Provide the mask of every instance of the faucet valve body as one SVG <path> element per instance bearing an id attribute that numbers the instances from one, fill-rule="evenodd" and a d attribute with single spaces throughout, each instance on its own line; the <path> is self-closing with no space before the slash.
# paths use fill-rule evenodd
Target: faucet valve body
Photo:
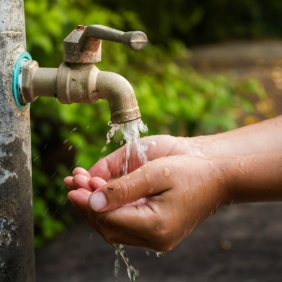
<path id="1" fill-rule="evenodd" d="M 58 68 L 40 68 L 36 61 L 31 60 L 26 62 L 22 66 L 22 77 L 21 102 L 23 105 L 35 101 L 38 96 L 53 97 L 58 98 L 59 102 L 63 104 L 79 103 L 86 104 L 90 104 L 100 99 L 108 100 L 111 111 L 111 119 L 112 123 L 124 123 L 141 117 L 137 101 L 132 87 L 128 81 L 123 77 L 115 73 L 101 71 L 93 64 L 78 64 L 62 63 Z"/>

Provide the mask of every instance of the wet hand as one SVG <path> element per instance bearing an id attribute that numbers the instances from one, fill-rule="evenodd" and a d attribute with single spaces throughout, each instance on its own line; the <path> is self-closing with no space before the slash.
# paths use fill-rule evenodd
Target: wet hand
<path id="1" fill-rule="evenodd" d="M 83 188 L 89 191 L 93 191 L 113 178 L 119 177 L 124 174 L 124 169 L 126 150 L 126 144 L 124 146 L 99 161 L 88 171 L 80 167 L 75 168 L 72 172 L 73 176 L 69 176 L 64 179 L 66 186 L 71 190 Z M 179 149 L 183 146 L 179 146 L 179 139 L 185 139 L 183 138 L 178 138 L 167 135 L 160 135 L 156 136 L 146 137 L 139 140 L 140 144 L 146 147 L 146 154 L 149 161 L 161 157 L 180 154 Z M 143 164 L 133 151 L 130 155 L 129 164 L 129 172 L 134 170 Z M 89 184 L 90 179 L 91 179 L 91 183 Z"/>
<path id="2" fill-rule="evenodd" d="M 91 176 L 88 171 L 83 168 L 79 167 L 78 167 L 73 170 L 73 176 L 69 176 L 64 179 L 64 182 L 69 189 L 72 190 L 80 188 L 82 188 L 88 191 L 92 192 L 103 185 L 107 183 L 106 182 L 105 180 L 99 177 L 91 177 Z"/>
<path id="3" fill-rule="evenodd" d="M 97 186 L 93 190 L 92 181 L 88 174 L 88 186 L 69 192 L 69 198 L 85 218 L 104 238 L 109 244 L 118 243 L 151 249 L 158 251 L 165 251 L 170 250 L 175 246 L 197 226 L 219 207 L 227 202 L 227 196 L 222 170 L 218 169 L 217 160 L 200 158 L 194 158 L 186 156 L 170 156 L 151 161 L 127 175 L 111 181 L 103 185 L 101 181 L 98 186 L 96 177 L 95 182 Z M 103 170 L 101 163 L 89 171 L 90 175 L 94 171 L 104 177 L 103 181 L 120 176 L 118 166 L 105 161 Z M 146 203 L 127 205 L 141 198 L 146 198 Z M 103 178 L 98 178 L 100 182 Z"/>

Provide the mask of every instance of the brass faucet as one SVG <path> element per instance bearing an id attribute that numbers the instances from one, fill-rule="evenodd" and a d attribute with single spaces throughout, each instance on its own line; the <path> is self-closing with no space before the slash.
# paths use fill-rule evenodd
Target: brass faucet
<path id="1" fill-rule="evenodd" d="M 147 38 L 145 34 L 139 31 L 127 32 L 120 31 L 99 25 L 93 25 L 87 26 L 79 25 L 64 39 L 64 57 L 65 63 L 60 64 L 59 68 L 40 68 L 36 61 L 30 60 L 23 63 L 22 68 L 22 80 L 20 92 L 20 103 L 23 105 L 32 102 L 39 96 L 56 97 L 62 104 L 81 103 L 92 103 L 100 99 L 108 100 L 111 111 L 111 119 L 112 123 L 124 123 L 141 117 L 134 91 L 131 85 L 124 77 L 112 72 L 99 71 L 95 64 L 101 60 L 101 40 L 106 40 L 121 43 L 135 50 L 141 50 L 147 45 Z"/>

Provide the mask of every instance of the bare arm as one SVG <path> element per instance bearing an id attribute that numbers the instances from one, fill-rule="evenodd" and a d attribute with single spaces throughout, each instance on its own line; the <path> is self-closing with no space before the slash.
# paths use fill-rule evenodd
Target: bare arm
<path id="1" fill-rule="evenodd" d="M 251 202 L 259 202 L 282 201 L 282 150 L 277 151 L 271 151 L 258 154 L 247 155 L 236 157 L 225 157 L 227 167 L 230 163 L 230 167 L 227 170 L 225 176 L 228 193 L 230 202 L 236 203 Z"/>
<path id="2" fill-rule="evenodd" d="M 178 138 L 181 140 L 174 150 L 180 153 L 199 156 L 232 156 L 258 153 L 282 149 L 282 116 L 278 116 L 278 117 L 240 128 L 222 133 L 208 136 L 202 136 L 190 138 Z"/>

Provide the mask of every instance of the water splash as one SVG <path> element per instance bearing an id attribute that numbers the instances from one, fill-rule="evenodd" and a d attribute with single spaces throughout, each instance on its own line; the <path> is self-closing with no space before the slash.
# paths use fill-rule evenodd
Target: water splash
<path id="1" fill-rule="evenodd" d="M 140 137 L 140 132 L 145 133 L 149 132 L 147 126 L 143 123 L 141 119 L 137 119 L 135 120 L 124 123 L 118 124 L 112 124 L 111 122 L 107 123 L 111 126 L 111 128 L 107 135 L 107 139 L 106 144 L 110 143 L 113 136 L 120 130 L 123 134 L 123 138 L 126 142 L 126 153 L 125 158 L 126 160 L 124 170 L 124 175 L 128 174 L 129 160 L 131 152 L 133 148 L 133 144 L 135 144 L 138 157 L 142 165 L 143 164 L 147 162 L 147 157 L 146 152 L 147 148 L 146 146 L 141 144 L 138 140 Z"/>

